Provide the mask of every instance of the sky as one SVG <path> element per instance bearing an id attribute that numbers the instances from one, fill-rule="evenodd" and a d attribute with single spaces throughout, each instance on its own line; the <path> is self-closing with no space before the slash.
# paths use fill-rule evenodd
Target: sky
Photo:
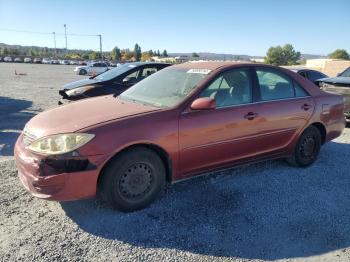
<path id="1" fill-rule="evenodd" d="M 269 47 L 291 43 L 297 51 L 306 54 L 326 55 L 338 48 L 346 49 L 350 53 L 350 0 L 200 0 L 99 0 L 0 0 L 0 43 L 54 47 L 53 32 L 55 32 L 57 47 L 65 48 L 64 29 L 63 24 L 67 24 L 67 34 L 102 35 L 102 46 L 104 51 L 110 51 L 114 46 L 133 49 L 135 42 L 139 44 L 143 50 L 156 49 L 162 50 L 166 49 L 168 53 L 181 52 L 210 52 L 231 54 L 264 55 Z M 68 35 L 68 48 L 99 50 L 99 38 L 95 36 L 74 36 Z M 41 32 L 46 34 L 36 34 L 17 31 Z"/>

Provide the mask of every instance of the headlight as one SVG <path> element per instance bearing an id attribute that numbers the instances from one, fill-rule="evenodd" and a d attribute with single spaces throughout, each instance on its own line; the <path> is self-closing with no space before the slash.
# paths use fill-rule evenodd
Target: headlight
<path id="1" fill-rule="evenodd" d="M 66 91 L 66 93 L 68 96 L 72 96 L 79 95 L 95 87 L 96 86 L 86 86 L 82 87 L 76 88 Z"/>
<path id="2" fill-rule="evenodd" d="M 61 134 L 53 135 L 41 138 L 34 141 L 28 146 L 28 149 L 34 152 L 42 154 L 51 155 L 55 155 L 67 153 L 79 148 L 87 143 L 94 138 L 94 134 L 74 133 L 68 134 Z"/>

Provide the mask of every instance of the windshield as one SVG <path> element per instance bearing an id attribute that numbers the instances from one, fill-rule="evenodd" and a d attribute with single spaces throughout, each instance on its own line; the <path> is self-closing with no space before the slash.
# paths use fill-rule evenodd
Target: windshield
<path id="1" fill-rule="evenodd" d="M 103 81 L 107 81 L 112 79 L 136 67 L 134 66 L 136 65 L 129 64 L 125 64 L 120 66 L 119 66 L 116 68 L 109 70 L 94 77 L 95 80 Z"/>
<path id="2" fill-rule="evenodd" d="M 180 102 L 197 86 L 200 81 L 207 77 L 211 70 L 198 70 L 174 67 L 170 67 L 165 69 L 164 69 L 155 74 L 150 76 L 136 84 L 132 87 L 120 95 L 120 99 L 130 100 L 142 103 L 150 104 L 159 107 L 172 107 Z"/>
<path id="3" fill-rule="evenodd" d="M 343 72 L 340 76 L 343 77 L 350 77 L 350 68 L 349 68 Z"/>

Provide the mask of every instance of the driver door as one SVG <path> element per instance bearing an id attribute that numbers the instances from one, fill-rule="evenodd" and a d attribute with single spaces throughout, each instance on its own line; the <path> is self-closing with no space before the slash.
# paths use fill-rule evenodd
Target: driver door
<path id="1" fill-rule="evenodd" d="M 201 92 L 200 97 L 211 97 L 215 99 L 216 103 L 216 109 L 212 110 L 186 111 L 182 113 L 179 120 L 180 172 L 185 175 L 202 171 L 221 166 L 226 163 L 252 156 L 258 153 L 255 146 L 258 142 L 258 127 L 259 121 L 258 112 L 258 106 L 252 102 L 253 85 L 252 84 L 251 71 L 247 68 L 235 69 L 225 72 L 216 79 L 206 88 Z"/>

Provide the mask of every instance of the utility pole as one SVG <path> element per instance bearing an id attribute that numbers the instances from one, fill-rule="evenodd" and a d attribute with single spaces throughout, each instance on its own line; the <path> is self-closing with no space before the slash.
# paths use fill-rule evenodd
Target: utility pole
<path id="1" fill-rule="evenodd" d="M 53 32 L 54 42 L 55 55 L 55 59 L 57 56 L 56 43 L 56 37 L 55 32 Z"/>
<path id="2" fill-rule="evenodd" d="M 99 36 L 100 44 L 100 54 L 101 60 L 103 60 L 102 47 L 102 35 L 101 34 L 97 35 Z"/>
<path id="3" fill-rule="evenodd" d="M 66 54 L 67 52 L 67 35 L 66 28 L 66 24 L 64 24 L 65 34 L 65 38 L 66 50 Z"/>

